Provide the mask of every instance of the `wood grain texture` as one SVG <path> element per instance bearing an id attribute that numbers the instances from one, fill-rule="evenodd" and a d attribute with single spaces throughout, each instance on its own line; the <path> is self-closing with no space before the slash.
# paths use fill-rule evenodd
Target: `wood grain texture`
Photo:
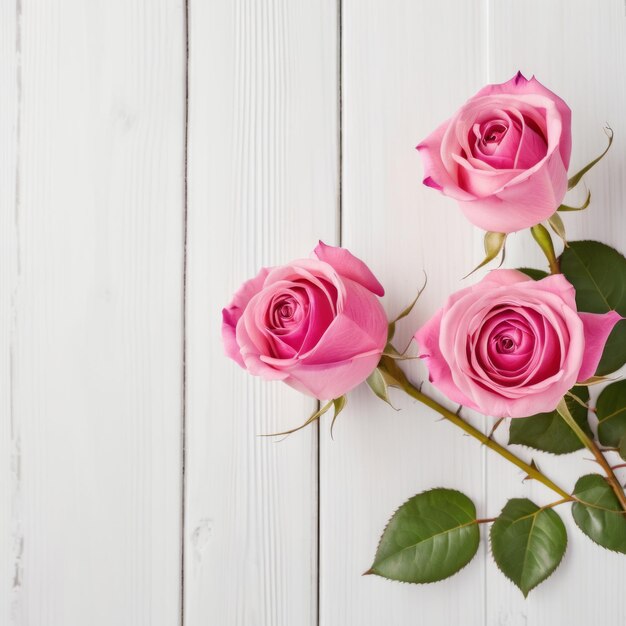
<path id="1" fill-rule="evenodd" d="M 337 6 L 333 0 L 204 1 L 190 0 L 188 238 L 187 248 L 186 435 L 185 625 L 202 626 L 206 624 L 312 626 L 317 623 L 317 431 L 311 427 L 279 443 L 257 436 L 301 425 L 317 404 L 283 385 L 256 380 L 224 356 L 220 338 L 221 312 L 242 282 L 264 267 L 308 255 L 320 237 L 331 243 L 336 239 L 338 174 Z"/>
<path id="2" fill-rule="evenodd" d="M 10 343 L 13 356 L 11 405 L 17 482 L 14 534 L 10 567 L 16 571 L 12 591 L 3 587 L 0 596 L 11 593 L 12 618 L 3 624 L 50 626 L 176 625 L 180 612 L 181 424 L 184 111 L 184 11 L 178 0 L 127 1 L 23 0 L 18 25 L 20 95 L 17 198 L 3 188 L 3 237 L 17 236 L 18 276 L 14 291 Z M 14 272 L 13 250 L 3 250 L 2 272 Z"/>
<path id="3" fill-rule="evenodd" d="M 16 425 L 12 420 L 13 364 L 14 301 L 17 278 L 16 182 L 17 164 L 17 119 L 19 95 L 18 74 L 19 62 L 17 33 L 18 29 L 16 3 L 1 3 L 0 8 L 0 256 L 0 624 L 11 624 L 15 593 L 19 588 L 20 548 L 20 536 L 16 487 L 18 483 L 19 469 L 16 462 L 17 444 Z"/>
<path id="4" fill-rule="evenodd" d="M 385 306 L 389 315 L 396 315 L 412 299 L 427 273 L 428 286 L 413 314 L 399 325 L 397 345 L 403 349 L 418 325 L 430 317 L 476 261 L 475 233 L 450 200 L 421 185 L 422 172 L 415 146 L 484 81 L 483 23 L 480 3 L 450 1 L 431 3 L 395 0 L 390 2 L 345 0 L 342 13 L 343 75 L 343 245 L 368 262 L 386 289 Z M 399 413 L 379 401 L 364 387 L 350 394 L 347 410 L 337 420 L 334 443 L 325 428 L 321 435 L 321 502 L 320 565 L 321 624 L 332 626 L 424 623 L 433 626 L 484 623 L 484 547 L 466 569 L 450 580 L 436 585 L 404 585 L 361 574 L 370 567 L 379 537 L 392 512 L 410 496 L 437 485 L 460 489 L 476 502 L 480 516 L 483 512 L 483 450 L 425 408 L 394 395 Z M 412 379 L 424 381 L 426 370 L 414 364 L 410 368 Z"/>
<path id="5" fill-rule="evenodd" d="M 575 172 L 603 150 L 607 140 L 601 129 L 608 123 L 615 130 L 615 141 L 607 157 L 585 177 L 585 183 L 592 192 L 592 204 L 586 212 L 563 214 L 569 239 L 595 239 L 608 243 L 626 254 L 626 214 L 623 209 L 626 191 L 626 8 L 622 0 L 613 0 L 599 5 L 589 0 L 562 0 L 548 3 L 532 0 L 523 3 L 491 0 L 489 21 L 490 81 L 497 82 L 508 80 L 519 68 L 528 76 L 535 74 L 538 79 L 565 99 L 573 111 L 573 147 L 571 173 Z M 626 568 L 624 556 L 599 548 L 583 535 L 574 524 L 568 504 L 557 509 L 567 526 L 569 543 L 562 565 L 547 582 L 530 593 L 527 600 L 497 570 L 492 561 L 487 568 L 487 623 L 511 626 L 548 626 L 554 624 L 599 623 L 618 626 L 626 621 L 622 589 Z M 488 514 L 496 514 L 508 498 L 523 495 L 541 504 L 559 499 L 530 480 L 522 484 L 520 473 L 490 455 L 488 462 Z M 542 469 L 566 489 L 571 490 L 577 478 L 583 474 L 600 471 L 585 452 L 557 457 L 516 448 L 529 459 L 534 458 Z M 528 233 L 512 236 L 507 245 L 507 265 L 513 268 L 522 264 L 543 268 L 545 263 Z M 570 194 L 573 205 L 584 196 L 581 186 Z M 497 436 L 506 442 L 506 428 Z M 592 388 L 592 398 L 596 398 L 600 388 Z"/>

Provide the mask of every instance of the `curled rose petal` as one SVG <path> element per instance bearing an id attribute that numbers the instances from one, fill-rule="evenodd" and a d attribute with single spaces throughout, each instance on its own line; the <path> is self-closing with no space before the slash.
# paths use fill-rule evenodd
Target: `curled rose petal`
<path id="1" fill-rule="evenodd" d="M 236 338 L 235 330 L 238 322 L 251 298 L 262 289 L 265 279 L 269 271 L 267 268 L 262 268 L 257 275 L 257 276 L 243 283 L 241 287 L 236 292 L 231 302 L 222 312 L 223 321 L 222 326 L 222 334 L 224 347 L 226 355 L 237 362 L 240 366 L 245 367 Z"/>
<path id="2" fill-rule="evenodd" d="M 578 376 L 578 381 L 582 382 L 590 378 L 594 375 L 599 363 L 607 340 L 614 327 L 622 318 L 615 310 L 604 314 L 584 313 L 579 313 L 583 323 L 585 338 L 585 350 L 582 366 Z"/>
<path id="3" fill-rule="evenodd" d="M 320 241 L 314 251 L 314 255 L 321 261 L 328 263 L 339 275 L 352 280 L 362 285 L 367 289 L 380 297 L 384 296 L 384 289 L 364 262 L 353 255 L 345 248 L 329 246 Z"/>

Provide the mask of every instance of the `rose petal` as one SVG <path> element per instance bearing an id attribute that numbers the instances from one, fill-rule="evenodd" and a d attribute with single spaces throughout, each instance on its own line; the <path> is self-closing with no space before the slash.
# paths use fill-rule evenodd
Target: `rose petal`
<path id="1" fill-rule="evenodd" d="M 287 373 L 288 377 L 283 380 L 295 389 L 321 400 L 328 400 L 337 398 L 347 393 L 364 381 L 374 370 L 380 359 L 380 352 L 376 350 L 342 362 L 327 364 L 306 365 L 301 363 L 295 368 Z"/>
<path id="2" fill-rule="evenodd" d="M 442 354 L 439 345 L 439 339 L 443 314 L 443 309 L 439 309 L 432 318 L 416 331 L 414 337 L 418 345 L 418 356 L 425 361 L 429 371 L 429 381 L 449 398 L 454 401 L 470 408 L 478 409 L 477 405 L 460 390 L 453 380 L 451 369 Z"/>
<path id="3" fill-rule="evenodd" d="M 475 197 L 470 193 L 461 189 L 458 184 L 458 180 L 447 170 L 442 160 L 441 153 L 441 146 L 444 135 L 451 121 L 447 121 L 439 127 L 418 145 L 416 147 L 422 158 L 424 174 L 423 184 L 440 190 L 443 194 L 461 201 L 467 201 L 471 200 Z"/>
<path id="4" fill-rule="evenodd" d="M 343 311 L 336 317 L 316 344 L 308 353 L 300 355 L 302 363 L 311 364 L 333 363 L 358 356 L 365 352 L 376 351 L 381 354 L 386 343 L 387 335 L 387 320 L 383 307 L 375 296 L 363 286 L 345 278 L 346 297 L 344 303 Z"/>
<path id="5" fill-rule="evenodd" d="M 585 342 L 583 361 L 576 381 L 581 382 L 586 380 L 594 375 L 599 363 L 608 337 L 616 324 L 623 318 L 615 311 L 609 311 L 608 313 L 600 314 L 588 313 L 580 312 L 579 315 L 583 323 Z"/>
<path id="6" fill-rule="evenodd" d="M 533 282 L 533 280 L 527 275 L 517 270 L 507 269 L 500 269 L 496 270 L 493 270 L 486 274 L 480 283 L 483 288 L 488 285 L 499 286 L 507 286 L 523 282 Z"/>
<path id="7" fill-rule="evenodd" d="M 241 287 L 236 291 L 230 304 L 222 310 L 222 337 L 224 348 L 226 355 L 238 363 L 241 367 L 246 368 L 240 352 L 240 348 L 236 338 L 236 327 L 243 313 L 249 302 L 262 288 L 270 269 L 262 267 L 257 276 L 243 283 Z"/>
<path id="8" fill-rule="evenodd" d="M 381 297 L 385 295 L 383 287 L 365 263 L 353 255 L 347 249 L 327 245 L 320 241 L 314 251 L 315 256 L 321 261 L 327 263 L 334 268 L 340 276 L 350 279 L 362 285 L 370 291 Z"/>

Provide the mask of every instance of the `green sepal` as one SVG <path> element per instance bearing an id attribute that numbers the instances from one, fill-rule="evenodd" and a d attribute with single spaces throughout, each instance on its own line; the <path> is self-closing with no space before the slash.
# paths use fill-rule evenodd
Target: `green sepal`
<path id="1" fill-rule="evenodd" d="M 568 180 L 568 190 L 573 189 L 580 181 L 584 175 L 604 157 L 612 145 L 614 134 L 612 129 L 607 126 L 604 130 L 608 138 L 608 144 L 605 150 L 600 155 L 585 166 Z"/>
<path id="2" fill-rule="evenodd" d="M 438 488 L 423 492 L 409 499 L 393 514 L 381 537 L 373 564 L 365 574 L 374 574 L 392 580 L 411 583 L 429 583 L 444 579 L 456 573 L 471 561 L 478 549 L 480 538 L 475 506 L 467 496 L 456 490 Z"/>
<path id="3" fill-rule="evenodd" d="M 598 419 L 598 439 L 602 445 L 614 447 L 619 447 L 622 439 L 626 434 L 626 380 L 621 380 L 607 386 L 599 395 L 596 404 L 596 415 Z"/>
<path id="4" fill-rule="evenodd" d="M 333 418 L 331 423 L 330 430 L 331 440 L 333 437 L 333 430 L 335 422 L 338 416 L 345 407 L 347 403 L 347 395 L 343 395 L 338 398 L 332 400 L 332 405 L 333 403 L 334 413 Z"/>
<path id="5" fill-rule="evenodd" d="M 299 426 L 295 428 L 285 431 L 276 433 L 266 434 L 262 434 L 258 436 L 265 437 L 286 436 L 294 433 L 304 428 L 320 418 L 323 415 L 333 406 L 334 400 L 331 400 L 312 413 L 310 417 L 303 423 Z"/>
<path id="6" fill-rule="evenodd" d="M 578 381 L 578 386 L 584 386 L 588 387 L 593 386 L 607 382 L 610 382 L 615 380 L 614 378 L 610 378 L 606 376 L 591 376 L 591 377 L 582 381 Z"/>
<path id="7" fill-rule="evenodd" d="M 556 410 L 548 413 L 543 413 L 524 418 L 516 418 L 511 420 L 509 432 L 509 444 L 525 445 L 534 449 L 559 455 L 573 452 L 584 447 L 581 441 L 566 423 Z M 566 401 L 571 414 L 577 423 L 589 437 L 593 436 L 588 423 L 588 409 L 571 396 L 567 396 Z M 589 392 L 586 387 L 574 387 L 572 393 L 585 404 L 589 401 Z"/>
<path id="8" fill-rule="evenodd" d="M 538 224 L 530 228 L 533 237 L 540 247 L 548 260 L 551 267 L 557 267 L 558 263 L 554 249 L 553 242 L 548 230 L 542 224 Z"/>
<path id="9" fill-rule="evenodd" d="M 392 387 L 402 389 L 406 389 L 409 383 L 402 369 L 398 366 L 394 357 L 383 355 L 380 360 L 378 366 L 366 380 L 366 382 L 375 395 L 387 403 L 394 408 L 389 398 L 389 388 Z"/>
<path id="10" fill-rule="evenodd" d="M 499 569 L 527 596 L 530 591 L 553 573 L 560 563 L 565 552 L 567 544 L 567 536 L 565 527 L 559 515 L 553 509 L 541 508 L 525 497 L 509 500 L 490 529 L 491 550 L 495 561 Z"/>
<path id="11" fill-rule="evenodd" d="M 419 289 L 416 296 L 412 302 L 404 309 L 400 313 L 400 314 L 389 323 L 388 326 L 387 342 L 389 343 L 393 338 L 395 334 L 396 327 L 396 323 L 400 320 L 406 317 L 410 314 L 418 300 L 421 295 L 426 287 L 427 283 L 427 277 L 424 273 L 424 282 L 423 286 Z"/>
<path id="12" fill-rule="evenodd" d="M 505 249 L 505 245 L 507 234 L 489 231 L 484 234 L 484 244 L 485 256 L 484 260 L 463 278 L 466 278 L 487 264 L 498 256 L 502 251 L 502 262 L 504 259 Z"/>
<path id="13" fill-rule="evenodd" d="M 563 242 L 567 248 L 567 241 L 565 227 L 563 222 L 560 216 L 555 212 L 548 220 L 549 225 L 555 233 Z"/>
<path id="14" fill-rule="evenodd" d="M 366 380 L 366 383 L 376 396 L 394 408 L 390 400 L 388 391 L 390 386 L 387 381 L 383 372 L 378 366 Z"/>
<path id="15" fill-rule="evenodd" d="M 590 474 L 580 478 L 575 485 L 574 496 L 580 500 L 572 504 L 572 514 L 576 524 L 588 537 L 601 546 L 610 550 L 626 553 L 626 515 L 622 510 L 616 495 L 604 477 L 597 474 Z"/>
<path id="16" fill-rule="evenodd" d="M 582 205 L 577 207 L 568 205 L 562 204 L 557 208 L 557 211 L 562 212 L 568 212 L 585 210 L 590 205 L 591 199 L 591 191 L 588 190 L 586 198 Z"/>

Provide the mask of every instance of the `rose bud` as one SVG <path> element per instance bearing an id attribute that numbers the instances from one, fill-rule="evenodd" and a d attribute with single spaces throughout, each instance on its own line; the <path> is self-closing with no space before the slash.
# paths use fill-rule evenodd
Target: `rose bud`
<path id="1" fill-rule="evenodd" d="M 475 225 L 487 231 L 509 233 L 536 225 L 551 216 L 561 203 L 567 190 L 571 143 L 571 112 L 565 102 L 532 77 L 529 81 L 520 72 L 506 83 L 486 86 L 467 102 L 449 119 L 417 146 L 424 163 L 424 183 L 457 200 L 465 216 Z"/>
<path id="2" fill-rule="evenodd" d="M 443 308 L 414 335 L 419 347 L 419 356 L 426 360 L 431 382 L 452 400 L 487 415 L 502 417 L 522 417 L 555 410 L 560 399 L 578 382 L 584 381 L 594 375 L 610 332 L 621 316 L 614 311 L 603 314 L 577 312 L 574 288 L 562 274 L 552 275 L 536 282 L 517 270 L 493 270 L 478 284 L 461 290 L 449 297 Z"/>
<path id="3" fill-rule="evenodd" d="M 388 325 L 386 315 L 378 298 L 384 295 L 384 289 L 366 265 L 345 249 L 329 246 L 320 242 L 309 259 L 300 259 L 283 266 L 262 269 L 256 277 L 243 284 L 223 312 L 222 335 L 226 354 L 250 373 L 268 380 L 281 380 L 300 391 L 319 399 L 328 400 L 338 398 L 365 380 L 376 367 L 386 343 Z"/>

